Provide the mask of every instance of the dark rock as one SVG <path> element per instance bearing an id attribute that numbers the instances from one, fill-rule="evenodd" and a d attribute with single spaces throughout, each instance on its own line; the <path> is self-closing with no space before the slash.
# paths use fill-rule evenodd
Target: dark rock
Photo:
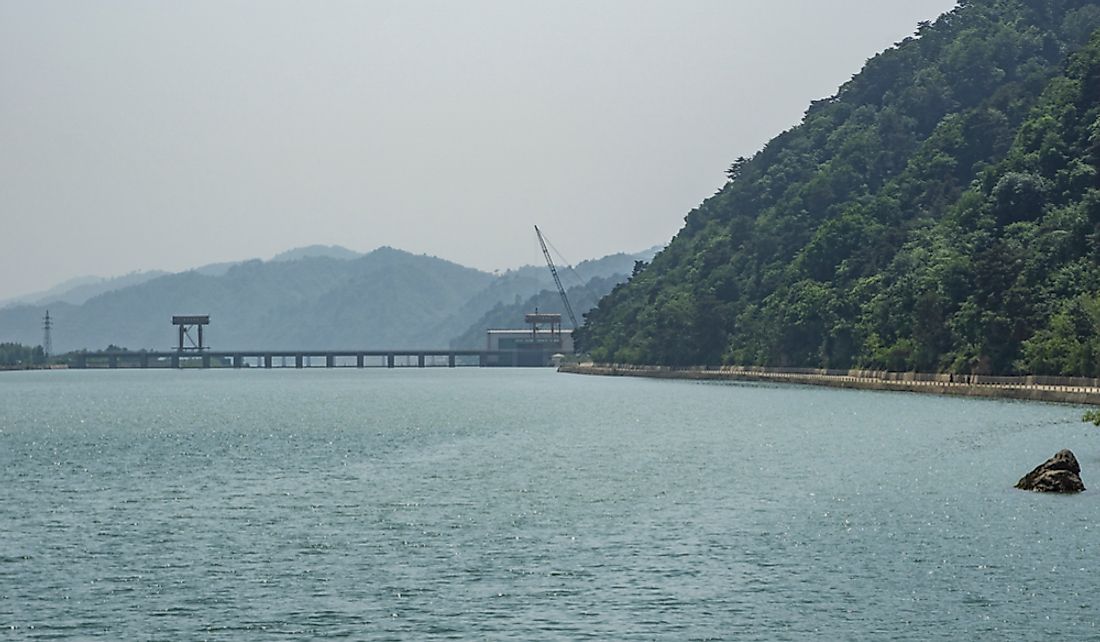
<path id="1" fill-rule="evenodd" d="M 1068 450 L 1062 450 L 1019 480 L 1014 488 L 1028 491 L 1043 492 L 1074 493 L 1084 491 L 1085 487 L 1080 477 L 1080 467 L 1073 453 Z"/>

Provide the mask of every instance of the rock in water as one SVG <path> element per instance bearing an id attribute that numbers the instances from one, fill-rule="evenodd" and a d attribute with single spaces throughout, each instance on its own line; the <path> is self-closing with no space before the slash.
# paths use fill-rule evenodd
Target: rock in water
<path id="1" fill-rule="evenodd" d="M 1043 492 L 1074 493 L 1084 491 L 1085 487 L 1080 477 L 1080 467 L 1073 453 L 1069 450 L 1062 450 L 1019 480 L 1015 488 L 1028 491 Z"/>

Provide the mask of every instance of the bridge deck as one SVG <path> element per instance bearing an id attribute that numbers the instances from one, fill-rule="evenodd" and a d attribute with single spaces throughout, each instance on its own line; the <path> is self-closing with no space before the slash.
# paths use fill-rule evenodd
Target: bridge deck
<path id="1" fill-rule="evenodd" d="M 69 368 L 80 369 L 105 368 L 173 368 L 188 367 L 211 368 L 238 368 L 251 367 L 264 368 L 289 367 L 297 368 L 320 367 L 332 368 L 399 367 L 549 367 L 551 354 L 540 350 L 499 350 L 495 351 L 475 350 L 424 349 L 416 350 L 400 349 L 396 350 L 251 350 L 229 351 L 107 351 L 79 353 L 70 360 Z M 323 359 L 323 364 L 314 364 L 313 359 Z"/>

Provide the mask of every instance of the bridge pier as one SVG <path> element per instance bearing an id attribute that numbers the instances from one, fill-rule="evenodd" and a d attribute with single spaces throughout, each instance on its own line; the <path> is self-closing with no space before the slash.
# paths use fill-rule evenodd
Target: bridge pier
<path id="1" fill-rule="evenodd" d="M 140 367 L 144 369 L 149 368 L 149 355 L 146 353 L 142 353 L 140 357 Z"/>
<path id="2" fill-rule="evenodd" d="M 391 368 L 391 369 L 395 367 L 395 354 L 390 352 L 387 356 L 387 368 Z"/>
<path id="3" fill-rule="evenodd" d="M 211 358 L 209 354 L 202 354 L 202 369 L 209 369 L 211 366 Z"/>
<path id="4" fill-rule="evenodd" d="M 265 354 L 263 358 L 264 367 L 267 369 L 271 369 L 273 366 L 273 355 L 269 354 Z"/>
<path id="5" fill-rule="evenodd" d="M 295 354 L 295 368 L 300 369 L 304 367 L 304 355 L 300 354 Z"/>
<path id="6" fill-rule="evenodd" d="M 357 354 L 356 357 L 356 367 L 359 368 L 363 368 L 364 366 L 364 355 L 362 354 Z"/>
<path id="7" fill-rule="evenodd" d="M 237 354 L 233 356 L 233 367 L 239 369 L 243 367 L 243 363 L 244 357 L 241 355 Z"/>
<path id="8" fill-rule="evenodd" d="M 170 367 L 176 369 L 180 368 L 180 358 L 179 354 L 173 354 L 170 358 Z"/>
<path id="9" fill-rule="evenodd" d="M 425 367 L 426 359 L 425 354 L 421 353 L 419 354 L 418 355 L 418 366 L 419 368 L 423 368 Z"/>
<path id="10" fill-rule="evenodd" d="M 448 367 L 453 368 L 457 367 L 456 366 L 456 356 L 453 352 L 448 355 Z"/>
<path id="11" fill-rule="evenodd" d="M 326 354 L 326 368 L 335 368 L 335 355 L 331 354 Z"/>

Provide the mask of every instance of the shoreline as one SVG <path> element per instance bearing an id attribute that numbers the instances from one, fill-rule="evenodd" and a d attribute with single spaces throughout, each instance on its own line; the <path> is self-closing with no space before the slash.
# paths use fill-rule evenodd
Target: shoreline
<path id="1" fill-rule="evenodd" d="M 854 370 L 847 371 L 831 370 L 726 366 L 718 367 L 689 367 L 645 366 L 588 363 L 584 364 L 563 364 L 557 371 L 562 373 L 595 376 L 621 376 L 689 380 L 770 382 L 852 389 L 906 392 L 958 396 L 1023 400 L 1080 405 L 1100 405 L 1100 383 L 1099 379 L 1036 376 L 1020 377 L 1005 377 L 982 375 L 957 375 Z"/>
<path id="2" fill-rule="evenodd" d="M 66 370 L 70 368 L 65 364 L 53 364 L 49 365 L 34 365 L 4 366 L 0 366 L 0 372 L 20 372 L 46 370 Z"/>

